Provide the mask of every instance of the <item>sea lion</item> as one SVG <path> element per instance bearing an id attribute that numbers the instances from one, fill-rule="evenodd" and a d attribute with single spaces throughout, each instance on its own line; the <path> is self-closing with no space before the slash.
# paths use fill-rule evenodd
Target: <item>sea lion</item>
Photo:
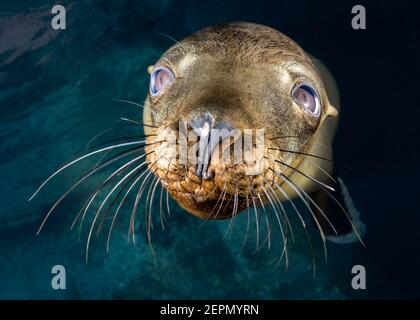
<path id="1" fill-rule="evenodd" d="M 159 179 L 175 200 L 188 212 L 205 219 L 227 219 L 253 205 L 271 205 L 275 208 L 276 202 L 299 198 L 310 199 L 318 226 L 326 233 L 337 232 L 321 206 L 308 196 L 320 190 L 332 192 L 333 188 L 328 185 L 333 178 L 332 144 L 338 121 L 339 99 L 334 80 L 326 68 L 309 55 L 295 42 L 278 31 L 266 26 L 242 22 L 218 25 L 206 28 L 177 43 L 167 50 L 155 64 L 148 69 L 151 76 L 150 90 L 144 105 L 143 120 L 156 128 L 145 127 L 145 132 L 156 134 L 147 138 L 149 145 L 146 149 L 149 168 Z M 242 131 L 264 129 L 264 146 L 260 172 L 255 175 L 246 175 L 247 162 L 226 164 L 211 155 L 215 148 L 210 145 L 212 130 L 226 128 Z M 170 148 L 164 138 L 169 132 L 179 132 L 180 123 L 186 123 L 190 131 L 196 132 L 203 144 L 197 143 L 198 150 L 207 150 L 208 164 L 200 164 L 200 159 L 195 163 L 179 163 L 179 149 Z"/>
<path id="2" fill-rule="evenodd" d="M 304 227 L 305 221 L 292 201 L 297 197 L 304 203 L 324 242 L 326 238 L 336 242 L 350 242 L 361 239 L 365 228 L 342 180 L 334 176 L 332 144 L 339 117 L 339 94 L 333 78 L 325 66 L 305 52 L 298 44 L 280 32 L 269 27 L 252 23 L 236 22 L 209 27 L 197 32 L 169 48 L 154 65 L 147 68 L 150 75 L 150 89 L 143 105 L 128 101 L 118 100 L 138 105 L 144 108 L 142 122 L 130 120 L 134 124 L 143 126 L 145 140 L 139 140 L 138 136 L 121 138 L 137 140 L 118 143 L 92 151 L 64 165 L 48 178 L 36 191 L 31 199 L 59 172 L 86 158 L 121 148 L 130 148 L 100 162 L 64 193 L 48 212 L 39 229 L 38 234 L 51 213 L 64 198 L 85 180 L 104 168 L 131 155 L 136 156 L 113 172 L 91 195 L 75 219 L 83 222 L 95 198 L 115 180 L 119 179 L 100 203 L 93 218 L 87 242 L 87 250 L 96 223 L 102 215 L 100 229 L 111 207 L 116 204 L 116 209 L 109 229 L 108 242 L 118 213 L 132 190 L 137 190 L 130 221 L 129 234 L 134 234 L 136 213 L 142 196 L 146 201 L 145 211 L 149 241 L 153 201 L 159 183 L 188 212 L 202 219 L 230 219 L 248 208 L 254 211 L 258 224 L 259 207 L 270 207 L 283 234 L 287 234 L 289 222 L 282 202 L 290 201 Z M 160 194 L 160 212 L 162 221 L 162 198 Z M 242 150 L 237 154 L 238 144 Z M 105 211 L 107 201 L 110 207 Z M 168 197 L 166 205 L 169 212 Z"/>

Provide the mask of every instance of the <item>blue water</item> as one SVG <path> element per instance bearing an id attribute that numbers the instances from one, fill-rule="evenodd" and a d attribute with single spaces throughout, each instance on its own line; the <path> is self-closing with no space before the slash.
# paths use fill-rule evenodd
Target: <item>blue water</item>
<path id="1" fill-rule="evenodd" d="M 317 5 L 310 1 L 173 1 L 61 1 L 67 9 L 67 30 L 54 31 L 50 26 L 52 1 L 2 1 L 0 5 L 0 256 L 0 299 L 146 299 L 179 298 L 333 299 L 406 298 L 420 297 L 420 258 L 418 190 L 420 175 L 418 87 L 419 83 L 419 32 L 414 19 L 405 14 L 416 10 L 402 3 L 391 12 L 384 6 L 366 4 L 368 15 L 367 31 L 354 31 L 350 26 L 352 2 L 338 4 L 330 0 Z M 158 216 L 152 234 L 153 254 L 140 226 L 135 245 L 127 241 L 127 217 L 131 212 L 128 206 L 121 213 L 121 219 L 114 231 L 109 254 L 105 249 L 105 232 L 93 237 L 88 263 L 85 262 L 85 248 L 90 215 L 79 235 L 79 228 L 69 229 L 88 192 L 95 189 L 95 179 L 77 189 L 53 214 L 38 238 L 35 234 L 48 209 L 75 179 L 95 162 L 89 161 L 64 172 L 31 202 L 26 201 L 41 182 L 61 164 L 80 154 L 93 136 L 109 127 L 117 127 L 105 136 L 110 139 L 130 134 L 140 134 L 139 129 L 121 125 L 121 116 L 140 120 L 140 109 L 113 100 L 118 98 L 142 102 L 148 89 L 147 69 L 173 42 L 161 32 L 179 40 L 204 26 L 235 20 L 245 20 L 270 25 L 292 37 L 309 52 L 323 61 L 335 76 L 340 89 L 343 114 L 334 147 L 336 160 L 352 168 L 338 172 L 346 183 L 367 227 L 365 249 L 359 243 L 341 246 L 328 243 L 328 264 L 325 264 L 321 244 L 315 241 L 316 275 L 313 279 L 311 256 L 302 232 L 297 232 L 296 244 L 291 247 L 287 274 L 284 265 L 275 266 L 281 250 L 280 234 L 274 231 L 271 250 L 265 247 L 255 253 L 255 230 L 251 231 L 247 246 L 241 251 L 246 231 L 246 214 L 239 216 L 231 235 L 224 237 L 228 222 L 201 221 L 191 216 L 171 202 L 172 216 L 164 230 L 160 229 Z M 67 272 L 67 290 L 53 290 L 50 285 L 52 265 L 64 265 Z M 367 274 L 367 290 L 352 290 L 350 269 L 357 264 L 365 266 Z M 311 227 L 311 238 L 319 239 L 315 229 Z M 157 201 L 153 212 L 160 211 Z"/>

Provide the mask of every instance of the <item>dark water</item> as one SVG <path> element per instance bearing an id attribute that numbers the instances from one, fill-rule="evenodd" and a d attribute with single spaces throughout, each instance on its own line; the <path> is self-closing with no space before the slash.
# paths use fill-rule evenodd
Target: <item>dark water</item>
<path id="1" fill-rule="evenodd" d="M 367 10 L 367 30 L 355 31 L 350 27 L 351 7 L 360 2 L 268 1 L 62 1 L 67 9 L 67 30 L 53 31 L 50 26 L 52 2 L 44 1 L 2 1 L 0 5 L 0 201 L 0 298 L 38 299 L 149 298 L 241 298 L 273 299 L 420 298 L 420 249 L 418 195 L 420 174 L 419 127 L 419 25 L 414 14 L 420 7 L 399 1 L 391 7 L 363 2 Z M 139 109 L 112 100 L 118 98 L 142 102 L 147 91 L 148 77 L 146 70 L 172 42 L 160 32 L 179 40 L 206 25 L 235 20 L 252 21 L 272 26 L 293 38 L 306 50 L 324 62 L 336 77 L 342 100 L 342 117 L 334 147 L 336 160 L 352 168 L 338 172 L 346 183 L 367 227 L 366 248 L 358 244 L 340 246 L 328 243 L 328 265 L 324 263 L 321 244 L 315 244 L 317 265 L 316 278 L 312 277 L 311 257 L 302 235 L 297 235 L 296 245 L 292 245 L 288 273 L 275 265 L 280 249 L 280 240 L 254 254 L 255 239 L 251 238 L 247 247 L 239 254 L 246 229 L 246 215 L 239 218 L 230 236 L 224 238 L 227 222 L 203 222 L 187 214 L 171 202 L 172 216 L 164 232 L 160 229 L 158 219 L 152 234 L 155 259 L 142 232 L 136 238 L 136 246 L 127 242 L 127 221 L 123 218 L 130 214 L 128 206 L 122 213 L 122 218 L 113 235 L 109 255 L 105 250 L 106 239 L 102 234 L 92 240 L 89 263 L 85 263 L 85 246 L 88 228 L 84 227 L 79 238 L 78 227 L 71 232 L 69 227 L 89 191 L 95 187 L 95 180 L 78 189 L 54 213 L 39 237 L 34 234 L 49 208 L 71 182 L 91 165 L 89 161 L 62 174 L 33 201 L 28 204 L 27 199 L 45 177 L 61 164 L 79 154 L 92 137 L 106 128 L 120 126 L 107 137 L 114 138 L 137 130 L 123 128 L 119 120 L 121 116 L 139 119 Z M 367 274 L 367 290 L 357 292 L 351 288 L 351 267 L 356 264 L 365 265 Z M 56 264 L 65 265 L 67 272 L 67 290 L 56 291 L 51 288 L 51 267 Z M 312 238 L 317 239 L 316 231 L 311 230 Z"/>

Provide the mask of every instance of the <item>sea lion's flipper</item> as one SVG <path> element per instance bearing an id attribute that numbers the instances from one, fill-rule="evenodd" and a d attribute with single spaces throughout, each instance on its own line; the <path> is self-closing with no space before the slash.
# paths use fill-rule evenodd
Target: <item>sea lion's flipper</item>
<path id="1" fill-rule="evenodd" d="M 360 219 L 360 214 L 354 205 L 353 201 L 347 188 L 342 179 L 338 178 L 338 182 L 336 186 L 336 191 L 333 195 L 340 204 L 335 201 L 323 190 L 315 191 L 311 196 L 317 206 L 312 205 L 312 209 L 327 239 L 333 242 L 342 244 L 362 241 L 366 228 L 364 224 Z M 325 217 L 324 213 L 328 217 L 328 221 Z M 332 224 L 334 226 L 335 230 L 331 227 Z M 323 212 L 321 214 L 320 208 Z"/>

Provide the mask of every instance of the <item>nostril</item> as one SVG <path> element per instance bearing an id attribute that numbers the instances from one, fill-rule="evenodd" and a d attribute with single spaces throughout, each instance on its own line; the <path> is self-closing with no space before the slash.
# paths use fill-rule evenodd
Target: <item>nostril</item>
<path id="1" fill-rule="evenodd" d="M 203 176 L 202 174 L 203 179 L 208 180 L 212 179 L 214 176 L 214 170 L 210 169 L 210 170 L 205 171 L 207 172 L 203 172 Z"/>
<path id="2" fill-rule="evenodd" d="M 202 177 L 202 173 L 199 169 L 199 165 L 196 165 L 195 176 L 196 174 L 196 176 L 201 178 Z"/>

